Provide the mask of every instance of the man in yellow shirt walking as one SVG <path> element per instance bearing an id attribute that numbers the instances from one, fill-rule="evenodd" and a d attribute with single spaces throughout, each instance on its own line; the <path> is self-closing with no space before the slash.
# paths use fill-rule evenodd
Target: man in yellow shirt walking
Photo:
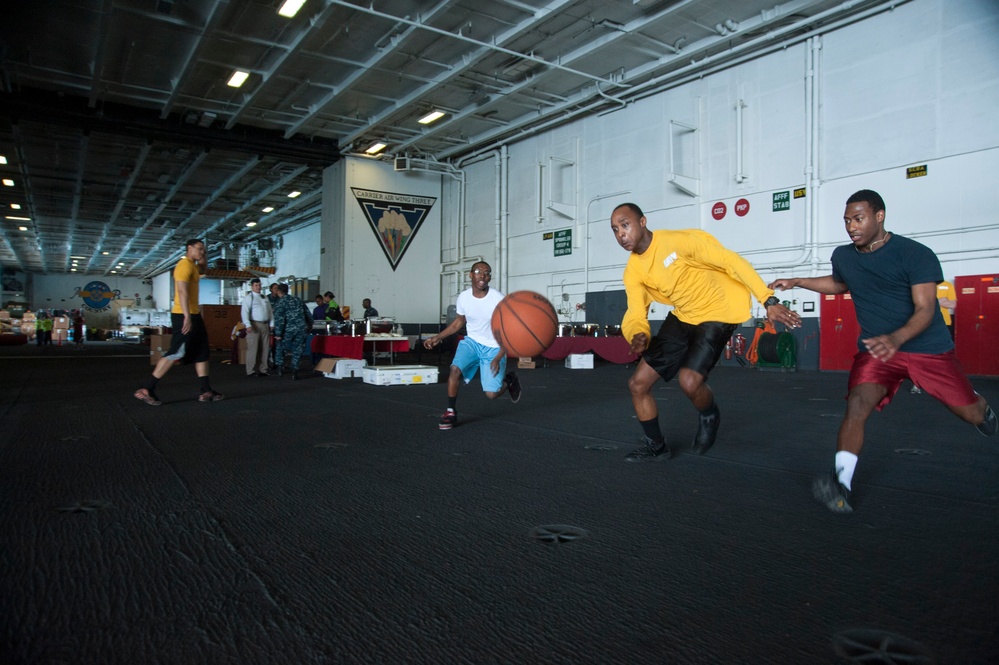
<path id="1" fill-rule="evenodd" d="M 630 343 L 631 352 L 642 356 L 628 383 L 637 417 L 643 429 L 645 445 L 626 456 L 627 461 L 657 461 L 672 458 L 673 450 L 667 446 L 659 426 L 657 405 L 651 391 L 654 384 L 661 378 L 667 381 L 676 376 L 681 389 L 699 412 L 699 427 L 693 442 L 693 452 L 703 455 L 714 443 L 720 422 L 720 413 L 706 379 L 738 325 L 747 320 L 751 313 L 751 295 L 764 305 L 770 322 L 800 327 L 800 315 L 783 306 L 747 261 L 721 245 L 712 235 L 700 230 L 650 231 L 641 208 L 632 203 L 624 203 L 613 210 L 611 217 L 611 228 L 619 245 L 631 253 L 623 277 L 627 298 L 627 309 L 622 322 L 622 334 Z M 656 335 L 652 336 L 648 318 L 649 308 L 653 302 L 674 306 Z"/>

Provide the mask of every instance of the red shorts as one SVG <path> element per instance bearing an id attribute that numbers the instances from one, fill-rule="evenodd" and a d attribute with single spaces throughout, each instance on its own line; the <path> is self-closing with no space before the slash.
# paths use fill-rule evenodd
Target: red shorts
<path id="1" fill-rule="evenodd" d="M 943 354 L 929 354 L 898 352 L 887 362 L 880 361 L 867 351 L 855 354 L 847 388 L 851 390 L 857 385 L 865 383 L 874 383 L 886 387 L 887 393 L 876 408 L 880 411 L 891 401 L 903 381 L 908 378 L 926 393 L 934 397 L 947 406 L 961 407 L 974 403 L 978 398 L 953 349 Z"/>

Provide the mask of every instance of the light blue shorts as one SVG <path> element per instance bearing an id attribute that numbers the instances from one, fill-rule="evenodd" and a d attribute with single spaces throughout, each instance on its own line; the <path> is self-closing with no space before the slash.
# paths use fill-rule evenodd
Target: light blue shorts
<path id="1" fill-rule="evenodd" d="M 506 357 L 501 358 L 498 374 L 493 375 L 490 365 L 495 356 L 499 352 L 499 348 L 486 346 L 479 343 L 470 338 L 466 337 L 459 342 L 451 365 L 458 367 L 461 372 L 466 384 L 470 382 L 477 372 L 481 371 L 480 381 L 484 392 L 498 392 L 502 387 L 506 371 Z"/>

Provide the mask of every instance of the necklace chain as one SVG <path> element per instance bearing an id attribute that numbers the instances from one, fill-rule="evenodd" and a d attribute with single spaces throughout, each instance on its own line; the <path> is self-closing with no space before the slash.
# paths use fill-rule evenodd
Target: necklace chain
<path id="1" fill-rule="evenodd" d="M 879 243 L 883 243 L 891 236 L 891 232 L 886 232 L 884 236 L 880 239 L 873 242 L 868 246 L 866 251 L 869 253 L 874 251 L 874 247 Z M 858 253 L 865 253 L 860 249 L 855 247 Z"/>

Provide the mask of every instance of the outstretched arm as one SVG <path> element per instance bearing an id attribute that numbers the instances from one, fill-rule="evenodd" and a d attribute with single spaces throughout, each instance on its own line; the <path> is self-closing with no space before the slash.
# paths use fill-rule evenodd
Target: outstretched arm
<path id="1" fill-rule="evenodd" d="M 811 278 L 780 278 L 772 282 L 768 285 L 770 289 L 783 291 L 794 288 L 802 288 L 823 294 L 835 295 L 844 293 L 848 291 L 848 286 L 844 283 L 835 281 L 831 274 L 826 276 Z"/>
<path id="2" fill-rule="evenodd" d="M 424 341 L 424 348 L 431 349 L 441 343 L 443 339 L 458 332 L 466 324 L 466 317 L 463 315 L 458 315 L 444 330 Z"/>

